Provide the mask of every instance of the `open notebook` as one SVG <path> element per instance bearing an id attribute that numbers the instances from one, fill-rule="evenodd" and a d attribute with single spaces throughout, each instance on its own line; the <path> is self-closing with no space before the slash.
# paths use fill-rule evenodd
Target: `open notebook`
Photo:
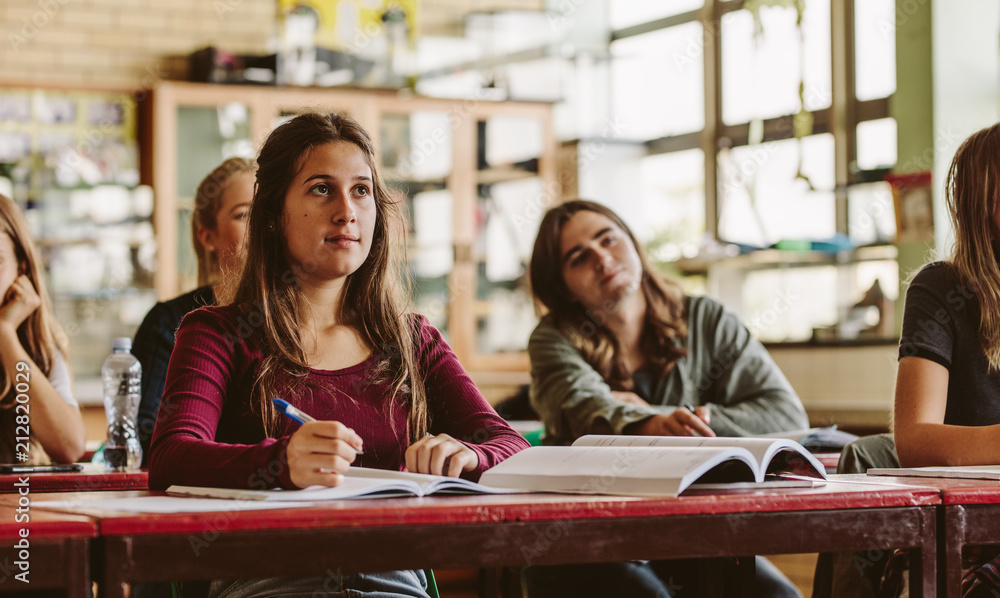
<path id="1" fill-rule="evenodd" d="M 260 490 L 180 486 L 173 485 L 166 490 L 171 495 L 266 501 L 319 501 L 365 497 L 421 496 L 440 493 L 515 493 L 519 490 L 493 488 L 461 478 L 353 467 L 347 472 L 342 483 L 336 487 L 316 486 L 295 490 L 270 489 Z"/>
<path id="2" fill-rule="evenodd" d="M 909 468 L 873 468 L 867 470 L 867 475 L 872 476 L 921 477 L 978 479 L 991 480 L 1000 480 L 1000 465 L 984 465 L 980 466 L 940 466 Z"/>
<path id="3" fill-rule="evenodd" d="M 641 496 L 676 496 L 697 481 L 700 486 L 731 487 L 735 484 L 754 484 L 794 486 L 812 486 L 809 480 L 785 478 L 772 482 L 766 481 L 768 474 L 783 474 L 825 479 L 825 468 L 802 446 L 789 439 L 613 436 L 590 436 L 581 437 L 572 446 L 532 447 L 514 455 L 483 474 L 479 484 L 456 478 L 351 467 L 338 487 L 312 487 L 300 490 L 251 490 L 171 486 L 167 491 L 171 495 L 275 501 L 316 501 L 363 497 L 411 495 L 418 496 L 440 493 L 490 493 L 545 492 Z"/>

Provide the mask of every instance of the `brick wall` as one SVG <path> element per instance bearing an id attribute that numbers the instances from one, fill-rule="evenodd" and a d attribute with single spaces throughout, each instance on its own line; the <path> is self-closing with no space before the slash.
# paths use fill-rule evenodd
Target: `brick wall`
<path id="1" fill-rule="evenodd" d="M 241 53 L 264 53 L 275 31 L 276 0 L 0 0 L 0 81 L 77 86 L 85 85 L 130 87 L 148 84 L 151 78 L 176 78 L 184 76 L 184 63 L 180 58 L 201 47 L 213 45 Z M 458 34 L 463 14 L 472 11 L 495 10 L 504 8 L 539 9 L 544 0 L 425 0 L 420 6 L 421 30 L 429 34 Z"/>

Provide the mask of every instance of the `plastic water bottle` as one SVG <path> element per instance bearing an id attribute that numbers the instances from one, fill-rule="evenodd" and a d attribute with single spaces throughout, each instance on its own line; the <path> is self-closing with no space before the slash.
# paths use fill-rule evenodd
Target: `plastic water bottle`
<path id="1" fill-rule="evenodd" d="M 137 417 L 140 398 L 141 366 L 139 362 L 131 353 L 131 339 L 126 337 L 112 339 L 113 352 L 103 364 L 102 373 L 104 392 L 104 401 L 108 425 L 107 436 L 103 452 L 107 470 L 139 469 L 142 461 L 142 452 L 137 433 Z"/>

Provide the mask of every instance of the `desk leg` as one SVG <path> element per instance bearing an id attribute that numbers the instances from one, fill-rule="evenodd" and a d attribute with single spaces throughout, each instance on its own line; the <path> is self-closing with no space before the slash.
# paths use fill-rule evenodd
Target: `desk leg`
<path id="1" fill-rule="evenodd" d="M 128 575 L 133 566 L 131 537 L 104 537 L 94 544 L 100 548 L 95 553 L 94 576 L 99 585 L 99 598 L 125 598 Z"/>
<path id="2" fill-rule="evenodd" d="M 929 511 L 923 510 L 920 517 L 918 535 L 920 539 L 920 544 L 909 551 L 909 595 L 914 598 L 931 598 L 937 596 L 941 575 L 941 556 L 942 552 L 939 548 L 944 536 L 942 515 L 940 510 Z"/>
<path id="3" fill-rule="evenodd" d="M 90 598 L 91 583 L 90 578 L 89 551 L 89 543 L 86 539 L 68 543 L 67 558 L 66 564 L 67 568 L 67 598 Z"/>
<path id="4" fill-rule="evenodd" d="M 522 598 L 521 573 L 521 568 L 517 567 L 503 567 L 500 572 L 501 592 L 503 598 Z"/>
<path id="5" fill-rule="evenodd" d="M 756 557 L 752 555 L 739 557 L 738 562 L 739 563 L 732 580 L 736 582 L 735 592 L 731 595 L 747 598 L 756 598 L 757 594 L 756 569 Z"/>
<path id="6" fill-rule="evenodd" d="M 494 568 L 480 568 L 478 574 L 478 598 L 497 598 L 498 578 L 499 571 Z"/>
<path id="7" fill-rule="evenodd" d="M 697 578 L 702 595 L 711 598 L 720 598 L 724 595 L 725 583 L 724 584 L 725 573 L 720 559 L 706 558 L 698 559 L 696 565 L 698 573 Z"/>
<path id="8" fill-rule="evenodd" d="M 942 594 L 948 598 L 961 598 L 962 566 L 962 553 L 965 543 L 967 525 L 965 508 L 960 505 L 947 505 L 940 508 L 943 512 L 943 520 L 939 529 L 941 539 L 940 546 L 940 574 L 942 587 Z"/>

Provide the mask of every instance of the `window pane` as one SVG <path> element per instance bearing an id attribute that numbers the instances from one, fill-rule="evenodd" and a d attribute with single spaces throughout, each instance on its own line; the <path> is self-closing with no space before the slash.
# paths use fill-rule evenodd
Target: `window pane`
<path id="1" fill-rule="evenodd" d="M 874 244 L 891 243 L 896 236 L 896 226 L 892 193 L 890 185 L 886 182 L 878 182 L 852 186 L 848 191 L 848 210 L 849 235 L 853 244 L 859 246 Z"/>
<path id="2" fill-rule="evenodd" d="M 699 149 L 649 156 L 640 160 L 642 202 L 623 216 L 640 240 L 644 241 L 652 259 L 657 262 L 675 261 L 681 257 L 694 255 L 705 231 L 704 184 L 704 152 Z"/>
<path id="3" fill-rule="evenodd" d="M 855 17 L 855 47 L 856 95 L 859 100 L 865 100 L 886 97 L 892 94 L 896 88 L 895 53 L 895 0 L 865 0 L 854 3 Z"/>
<path id="4" fill-rule="evenodd" d="M 894 117 L 862 122 L 857 125 L 857 168 L 864 170 L 895 166 L 897 159 L 897 126 Z"/>
<path id="5" fill-rule="evenodd" d="M 610 2 L 609 13 L 609 20 L 612 29 L 618 29 L 700 9 L 703 5 L 703 0 L 662 0 L 648 1 L 627 0 Z"/>
<path id="6" fill-rule="evenodd" d="M 704 123 L 702 27 L 698 21 L 621 40 L 612 43 L 612 93 L 611 98 L 615 122 L 623 124 L 622 137 L 634 139 L 650 139 L 702 130 Z"/>
<path id="7" fill-rule="evenodd" d="M 836 231 L 834 197 L 834 144 L 832 135 L 822 134 L 795 140 L 786 140 L 725 150 L 719 154 L 719 208 L 720 212 L 719 233 L 723 240 L 767 247 L 782 239 L 822 239 L 831 237 Z M 803 156 L 801 173 L 807 180 L 797 175 L 800 152 Z"/>
<path id="8" fill-rule="evenodd" d="M 746 122 L 755 118 L 769 118 L 798 112 L 801 106 L 799 98 L 799 82 L 803 81 L 806 110 L 818 110 L 831 106 L 830 0 L 809 0 L 806 4 L 802 27 L 806 45 L 802 47 L 794 8 L 778 7 L 760 7 L 761 34 L 755 35 L 754 16 L 747 10 L 734 11 L 722 18 L 722 59 L 723 121 L 727 124 Z"/>
<path id="9" fill-rule="evenodd" d="M 239 103 L 231 103 L 217 107 L 182 107 L 178 109 L 177 170 L 177 192 L 182 199 L 193 198 L 198 185 L 202 179 L 225 159 L 235 156 L 254 158 L 256 153 L 249 132 L 250 113 L 247 106 Z"/>

